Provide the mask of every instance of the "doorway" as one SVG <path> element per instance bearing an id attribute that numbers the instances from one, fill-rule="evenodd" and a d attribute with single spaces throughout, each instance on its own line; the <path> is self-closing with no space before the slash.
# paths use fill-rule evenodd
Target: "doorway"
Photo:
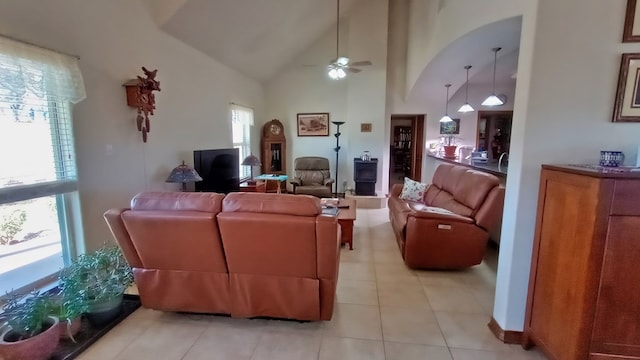
<path id="1" fill-rule="evenodd" d="M 480 151 L 487 151 L 488 159 L 492 159 L 497 160 L 501 154 L 509 152 L 511 131 L 511 127 L 513 111 L 478 111 L 477 135 L 476 148 Z"/>
<path id="2" fill-rule="evenodd" d="M 390 131 L 389 176 L 389 189 L 393 184 L 404 183 L 404 176 L 419 181 L 422 173 L 423 141 L 424 123 L 425 115 L 391 115 Z"/>

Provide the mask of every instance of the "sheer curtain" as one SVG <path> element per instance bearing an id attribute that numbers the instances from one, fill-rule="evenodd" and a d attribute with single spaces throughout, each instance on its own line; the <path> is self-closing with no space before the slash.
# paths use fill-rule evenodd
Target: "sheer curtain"
<path id="1" fill-rule="evenodd" d="M 46 93 L 55 95 L 58 99 L 76 103 L 82 100 L 86 97 L 83 79 L 76 58 L 2 37 L 0 38 L 0 83 L 4 89 L 10 89 L 11 94 L 4 94 L 20 97 L 25 95 L 29 91 L 38 96 L 42 97 Z"/>

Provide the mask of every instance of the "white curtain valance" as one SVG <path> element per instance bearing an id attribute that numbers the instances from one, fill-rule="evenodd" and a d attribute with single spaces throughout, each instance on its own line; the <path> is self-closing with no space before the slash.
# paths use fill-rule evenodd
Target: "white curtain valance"
<path id="1" fill-rule="evenodd" d="M 86 96 L 82 75 L 79 68 L 77 59 L 73 57 L 42 48 L 6 38 L 0 36 L 0 88 L 11 93 L 5 95 L 21 98 L 29 91 L 39 96 L 54 95 L 59 99 L 75 103 L 83 100 Z"/>
<path id="2" fill-rule="evenodd" d="M 253 126 L 254 124 L 253 113 L 253 109 L 243 106 L 235 104 L 231 104 L 232 119 L 232 123 L 238 125 L 246 125 Z"/>

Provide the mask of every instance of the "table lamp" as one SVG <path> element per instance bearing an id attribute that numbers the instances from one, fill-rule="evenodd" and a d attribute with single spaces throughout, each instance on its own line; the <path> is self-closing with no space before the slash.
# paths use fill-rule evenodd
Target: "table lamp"
<path id="1" fill-rule="evenodd" d="M 198 174 L 196 170 L 186 165 L 184 161 L 182 161 L 182 164 L 174 168 L 165 182 L 174 183 L 182 183 L 181 191 L 186 192 L 186 183 L 191 182 L 203 181 L 202 177 Z"/>
<path id="2" fill-rule="evenodd" d="M 251 180 L 247 182 L 247 183 L 251 185 L 255 185 L 256 182 L 252 179 L 254 179 L 253 172 L 253 167 L 257 166 L 261 166 L 262 164 L 259 158 L 251 154 L 245 158 L 242 162 L 241 165 L 248 166 L 250 167 L 251 176 Z"/>

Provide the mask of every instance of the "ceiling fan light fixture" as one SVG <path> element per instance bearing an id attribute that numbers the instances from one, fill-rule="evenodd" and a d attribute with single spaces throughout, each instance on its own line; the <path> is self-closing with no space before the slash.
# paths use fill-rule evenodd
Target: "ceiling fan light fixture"
<path id="1" fill-rule="evenodd" d="M 336 64 L 340 66 L 344 66 L 348 65 L 348 64 L 350 60 L 348 57 L 338 57 L 335 62 Z"/>
<path id="2" fill-rule="evenodd" d="M 474 108 L 469 104 L 468 99 L 469 78 L 469 69 L 473 66 L 469 65 L 468 65 L 464 67 L 466 70 L 466 85 L 465 98 L 465 102 L 458 110 L 458 112 L 464 113 L 473 112 Z"/>
<path id="3" fill-rule="evenodd" d="M 486 106 L 497 106 L 504 105 L 504 101 L 500 99 L 500 98 L 496 96 L 495 87 L 496 70 L 497 56 L 498 51 L 500 51 L 502 47 L 497 47 L 492 49 L 494 53 L 494 59 L 493 82 L 493 89 L 492 94 L 483 101 L 481 105 Z"/>

